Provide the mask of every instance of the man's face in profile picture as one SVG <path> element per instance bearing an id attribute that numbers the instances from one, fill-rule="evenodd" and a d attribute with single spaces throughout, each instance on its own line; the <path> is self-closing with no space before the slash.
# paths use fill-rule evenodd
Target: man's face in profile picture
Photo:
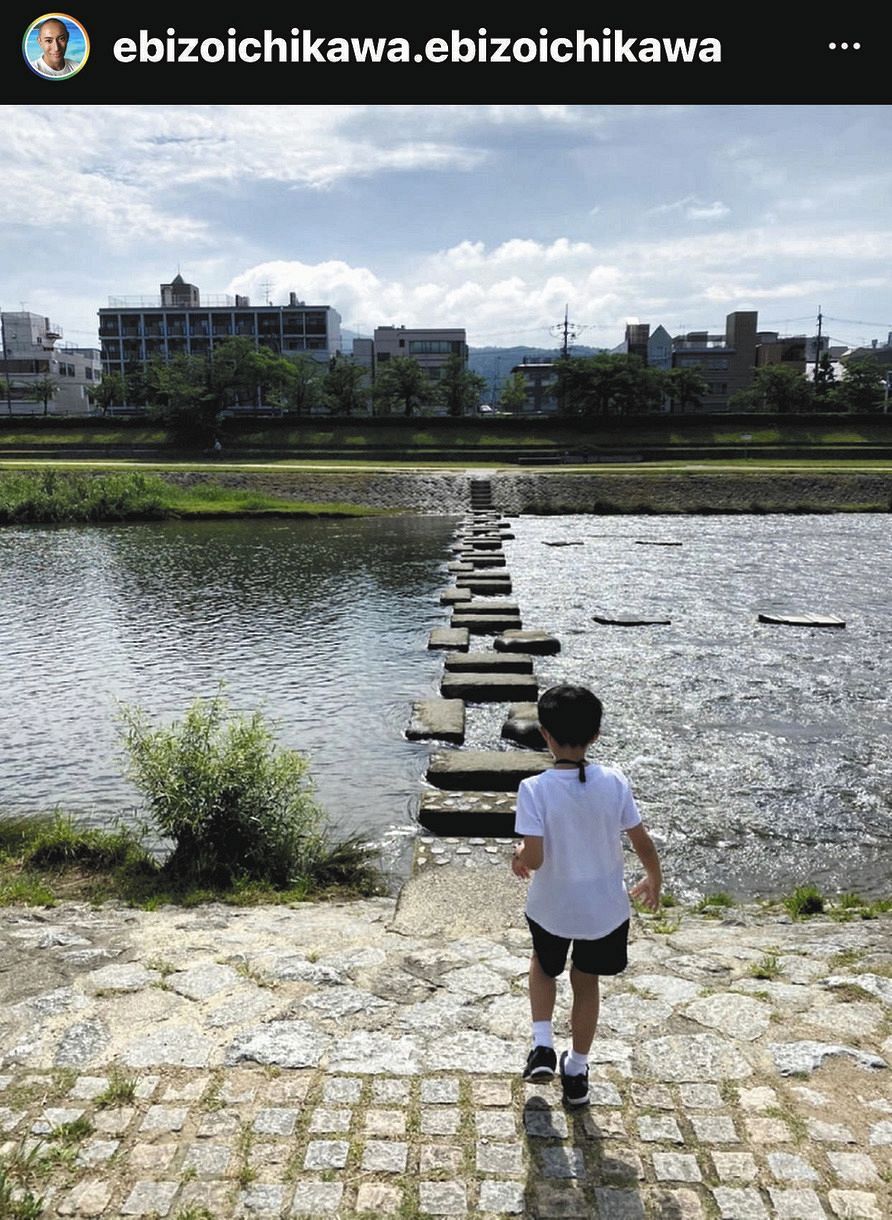
<path id="1" fill-rule="evenodd" d="M 57 70 L 63 67 L 69 39 L 69 34 L 65 24 L 53 18 L 44 22 L 38 32 L 38 43 L 42 52 L 42 57 L 49 66 Z"/>

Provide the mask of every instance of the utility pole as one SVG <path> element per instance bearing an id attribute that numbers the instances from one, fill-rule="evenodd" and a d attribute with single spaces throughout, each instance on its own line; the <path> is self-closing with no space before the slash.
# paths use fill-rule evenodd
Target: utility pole
<path id="1" fill-rule="evenodd" d="M 815 389 L 818 390 L 818 376 L 821 351 L 822 319 L 821 307 L 819 306 L 817 321 L 817 332 L 814 371 L 814 381 Z"/>
<path id="2" fill-rule="evenodd" d="M 567 304 L 563 322 L 556 323 L 550 328 L 552 334 L 562 338 L 561 355 L 564 359 L 568 358 L 571 342 L 576 340 L 580 334 L 586 327 L 569 322 Z"/>
<path id="3" fill-rule="evenodd" d="M 500 357 L 496 356 L 495 361 L 491 392 L 491 405 L 495 410 L 496 404 L 496 399 L 499 383 L 499 371 Z"/>

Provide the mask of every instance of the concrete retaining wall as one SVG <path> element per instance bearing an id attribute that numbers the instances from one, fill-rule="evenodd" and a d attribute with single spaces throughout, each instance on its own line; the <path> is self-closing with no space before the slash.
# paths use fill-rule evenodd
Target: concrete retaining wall
<path id="1" fill-rule="evenodd" d="M 534 513 L 671 512 L 829 511 L 849 507 L 889 510 L 892 503 L 892 473 L 800 472 L 791 473 L 615 472 L 490 472 L 493 506 L 506 514 Z M 380 508 L 405 508 L 420 512 L 451 515 L 465 512 L 470 500 L 471 474 L 446 472 L 315 473 L 299 471 L 230 472 L 211 470 L 165 473 L 163 477 L 182 486 L 211 481 L 230 487 L 249 489 L 284 498 L 324 503 L 345 502 Z"/>

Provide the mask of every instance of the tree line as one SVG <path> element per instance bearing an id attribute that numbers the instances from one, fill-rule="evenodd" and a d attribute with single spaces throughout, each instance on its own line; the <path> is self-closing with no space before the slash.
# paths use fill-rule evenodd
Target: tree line
<path id="1" fill-rule="evenodd" d="M 212 426 L 222 412 L 235 407 L 272 409 L 302 414 L 321 406 L 337 417 L 363 413 L 411 416 L 420 409 L 442 407 L 451 415 L 462 415 L 476 409 L 486 382 L 466 368 L 460 356 L 452 354 L 441 368 L 439 379 L 434 382 L 415 359 L 400 356 L 380 365 L 372 383 L 367 370 L 340 353 L 325 364 L 302 354 L 280 355 L 243 337 L 231 337 L 214 346 L 213 358 L 180 353 L 166 362 L 158 358 L 147 362 L 143 369 L 123 377 L 117 373 L 107 374 L 94 392 L 93 400 L 104 413 L 109 406 L 126 402 L 146 406 L 150 415 L 169 425 L 189 424 Z"/>
<path id="2" fill-rule="evenodd" d="M 150 415 L 167 425 L 212 428 L 222 412 L 235 407 L 255 407 L 304 414 L 319 406 L 337 416 L 363 414 L 412 416 L 417 412 L 439 409 L 454 417 L 476 412 L 487 389 L 485 379 L 467 368 L 460 355 L 450 355 L 435 379 L 412 357 L 397 357 L 378 365 L 373 381 L 367 370 L 340 353 L 324 365 L 303 354 L 281 355 L 244 337 L 231 337 L 216 345 L 212 357 L 178 354 L 166 362 L 157 357 L 126 378 L 117 373 L 106 374 L 90 391 L 91 401 L 104 413 L 113 405 L 128 403 L 147 408 Z M 551 391 L 560 415 L 589 417 L 695 411 L 702 408 L 709 384 L 696 368 L 657 369 L 646 365 L 636 354 L 602 354 L 586 357 L 564 357 L 554 362 L 556 375 Z M 802 413 L 825 412 L 869 413 L 886 409 L 888 396 L 882 367 L 869 360 L 847 362 L 843 377 L 837 378 L 828 356 L 823 355 L 813 380 L 792 366 L 780 364 L 756 368 L 752 386 L 732 394 L 727 405 L 732 412 Z M 497 406 L 514 415 L 523 412 L 527 402 L 527 381 L 519 370 L 504 382 Z M 29 384 L 29 398 L 43 402 L 45 415 L 59 385 L 46 375 Z M 0 390 L 5 395 L 10 387 L 0 378 Z"/>

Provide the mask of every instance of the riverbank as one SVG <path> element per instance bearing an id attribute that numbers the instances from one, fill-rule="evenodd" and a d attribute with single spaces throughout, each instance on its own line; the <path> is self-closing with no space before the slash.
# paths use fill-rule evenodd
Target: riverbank
<path id="1" fill-rule="evenodd" d="M 209 482 L 228 489 L 255 492 L 285 500 L 291 498 L 318 502 L 346 502 L 367 507 L 455 515 L 466 512 L 474 479 L 485 478 L 490 481 L 493 509 L 505 514 L 676 514 L 866 511 L 888 512 L 892 503 L 892 471 L 764 471 L 640 468 L 617 470 L 600 468 L 581 471 L 534 471 L 520 473 L 490 470 L 453 472 L 250 470 L 208 472 L 204 470 L 168 471 L 160 475 L 174 486 L 190 489 Z"/>
<path id="2" fill-rule="evenodd" d="M 887 1068 L 892 1057 L 890 915 L 871 920 L 794 919 L 782 909 L 751 905 L 634 916 L 629 971 L 605 982 L 601 1026 L 592 1054 L 592 1105 L 572 1114 L 561 1107 L 559 1085 L 524 1086 L 519 1076 L 528 1044 L 527 935 L 522 918 L 524 886 L 509 874 L 506 842 L 481 840 L 437 866 L 436 841 L 420 841 L 414 874 L 398 898 L 236 909 L 215 905 L 147 911 L 67 903 L 50 911 L 11 908 L 0 913 L 0 1119 L 5 1186 L 24 1190 L 8 1216 L 167 1216 L 188 1220 L 252 1216 L 671 1217 L 675 1220 L 848 1217 L 881 1220 L 892 1211 L 892 1116 Z M 560 982 L 556 1036 L 566 1043 L 567 984 Z"/>

